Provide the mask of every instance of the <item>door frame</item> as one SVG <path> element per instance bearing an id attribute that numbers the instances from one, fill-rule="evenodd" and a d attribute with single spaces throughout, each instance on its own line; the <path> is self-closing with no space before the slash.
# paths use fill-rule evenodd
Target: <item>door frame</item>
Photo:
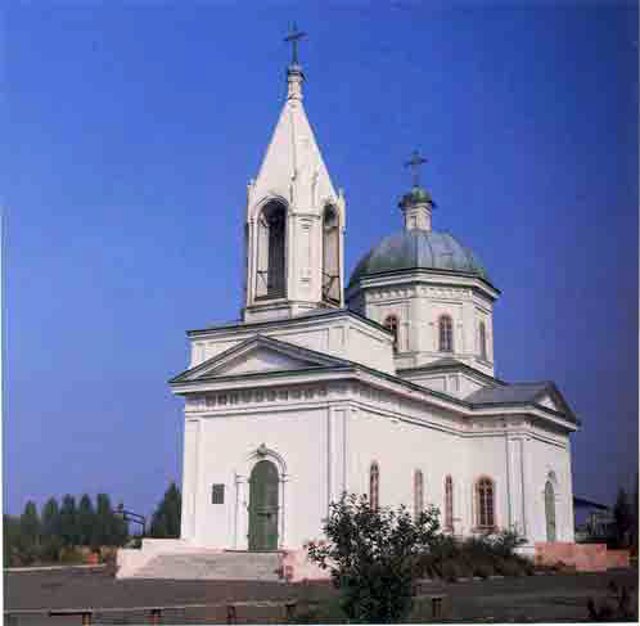
<path id="1" fill-rule="evenodd" d="M 249 550 L 249 512 L 250 486 L 249 481 L 252 469 L 259 460 L 268 460 L 274 463 L 278 471 L 279 488 L 278 495 L 278 540 L 277 549 L 281 550 L 288 545 L 288 527 L 286 523 L 287 507 L 287 484 L 290 479 L 284 458 L 275 450 L 262 443 L 243 458 L 239 466 L 239 472 L 235 472 L 235 506 L 233 522 L 233 549 L 240 550 Z"/>
<path id="2" fill-rule="evenodd" d="M 248 547 L 250 551 L 276 551 L 279 545 L 280 487 L 279 475 L 277 466 L 270 459 L 261 459 L 254 464 L 249 479 L 249 510 Z M 260 478 L 264 480 L 264 485 L 262 489 L 257 489 L 254 495 L 255 482 L 258 478 L 257 471 L 260 466 L 263 471 Z M 260 491 L 265 496 L 270 493 L 272 494 L 262 502 L 257 502 Z M 276 515 L 275 524 L 269 519 L 262 519 L 264 515 L 269 516 Z"/>

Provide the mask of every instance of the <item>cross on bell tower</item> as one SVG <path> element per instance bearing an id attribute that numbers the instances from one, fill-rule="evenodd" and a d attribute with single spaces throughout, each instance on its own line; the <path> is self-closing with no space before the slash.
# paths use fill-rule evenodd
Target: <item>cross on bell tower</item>
<path id="1" fill-rule="evenodd" d="M 298 47 L 300 40 L 306 37 L 306 33 L 299 31 L 295 22 L 290 25 L 289 33 L 284 39 L 284 41 L 291 44 L 291 61 L 287 69 L 288 95 L 288 100 L 295 101 L 303 100 L 302 85 L 305 79 L 298 57 Z"/>
<path id="2" fill-rule="evenodd" d="M 298 47 L 299 41 L 307 36 L 306 32 L 299 31 L 295 22 L 293 22 L 290 27 L 289 34 L 285 37 L 284 41 L 292 44 L 292 54 L 290 66 L 299 66 L 298 51 Z"/>

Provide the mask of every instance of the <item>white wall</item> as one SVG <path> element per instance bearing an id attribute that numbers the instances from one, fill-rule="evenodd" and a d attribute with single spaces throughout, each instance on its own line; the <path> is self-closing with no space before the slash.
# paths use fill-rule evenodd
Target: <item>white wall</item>
<path id="1" fill-rule="evenodd" d="M 333 381 L 320 384 L 251 391 L 252 397 L 234 405 L 218 402 L 209 410 L 206 402 L 189 406 L 186 423 L 182 538 L 198 545 L 246 550 L 248 523 L 248 479 L 253 465 L 261 458 L 255 453 L 263 443 L 279 469 L 282 479 L 280 530 L 281 547 L 297 548 L 310 539 L 319 537 L 330 500 L 337 500 L 342 492 L 369 493 L 369 468 L 374 459 L 380 466 L 380 505 L 398 506 L 403 503 L 413 510 L 413 478 L 416 468 L 424 473 L 424 505 L 435 504 L 444 516 L 444 480 L 449 473 L 454 483 L 454 533 L 466 535 L 475 530 L 477 518 L 474 485 L 481 475 L 494 480 L 496 525 L 500 528 L 514 526 L 531 541 L 545 541 L 544 486 L 550 471 L 556 475 L 557 540 L 572 541 L 573 531 L 571 474 L 568 438 L 540 427 L 532 428 L 526 416 L 464 418 L 404 395 L 362 382 Z M 211 484 L 225 484 L 225 505 L 211 505 Z"/>
<path id="2" fill-rule="evenodd" d="M 431 277 L 425 271 L 414 274 L 406 273 L 402 277 L 379 279 L 366 279 L 360 291 L 352 291 L 348 294 L 350 305 L 367 317 L 381 324 L 391 314 L 399 319 L 398 343 L 399 348 L 396 358 L 396 367 L 400 368 L 421 366 L 444 357 L 452 356 L 490 375 L 494 374 L 493 353 L 493 298 L 497 293 L 489 295 L 477 287 L 477 280 L 459 276 L 445 277 L 439 275 Z M 454 353 L 439 352 L 439 317 L 445 314 L 451 316 L 453 323 Z M 479 322 L 483 320 L 486 326 L 487 350 L 487 361 L 479 358 Z"/>
<path id="3" fill-rule="evenodd" d="M 358 493 L 369 493 L 369 469 L 373 460 L 378 462 L 380 470 L 380 506 L 398 506 L 404 503 L 412 512 L 414 499 L 413 487 L 414 470 L 421 469 L 424 477 L 424 505 L 434 504 L 444 515 L 444 481 L 447 474 L 452 476 L 454 483 L 454 518 L 463 517 L 461 488 L 466 476 L 466 455 L 467 442 L 462 437 L 421 426 L 414 425 L 398 420 L 392 420 L 369 409 L 360 409 L 352 412 L 347 428 L 347 437 L 349 454 L 348 469 L 348 489 Z M 464 519 L 456 524 L 455 532 L 463 532 Z M 453 455 L 457 462 L 451 462 Z"/>
<path id="4" fill-rule="evenodd" d="M 247 482 L 253 465 L 261 458 L 254 453 L 262 443 L 286 462 L 286 476 L 279 466 L 280 477 L 284 479 L 284 504 L 280 497 L 280 547 L 299 546 L 310 537 L 309 533 L 319 534 L 321 519 L 326 515 L 327 451 L 327 408 L 280 410 L 259 413 L 198 418 L 195 429 L 199 431 L 199 440 L 196 444 L 190 436 L 185 437 L 185 451 L 190 457 L 195 468 L 185 472 L 183 490 L 186 514 L 183 518 L 183 537 L 198 545 L 242 549 L 247 548 L 249 490 Z M 211 504 L 211 488 L 213 484 L 225 484 L 225 504 Z M 268 455 L 268 459 L 279 465 L 277 460 Z"/>
<path id="5" fill-rule="evenodd" d="M 546 530 L 544 492 L 546 482 L 551 472 L 555 474 L 557 482 L 554 488 L 556 509 L 556 529 L 558 541 L 574 541 L 573 489 L 572 484 L 570 449 L 568 437 L 557 435 L 553 437 L 537 428 L 535 434 L 526 443 L 527 482 L 526 499 L 530 522 L 529 535 L 533 541 L 547 541 Z"/>

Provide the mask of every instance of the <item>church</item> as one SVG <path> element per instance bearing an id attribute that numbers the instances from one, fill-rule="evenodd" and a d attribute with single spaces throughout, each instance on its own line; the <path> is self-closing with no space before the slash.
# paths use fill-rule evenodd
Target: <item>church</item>
<path id="1" fill-rule="evenodd" d="M 189 367 L 170 381 L 172 392 L 184 399 L 184 433 L 181 546 L 222 551 L 302 551 L 306 541 L 322 537 L 322 524 L 331 503 L 346 493 L 366 494 L 374 507 L 406 505 L 415 513 L 432 504 L 439 508 L 442 531 L 461 537 L 515 528 L 526 540 L 525 551 L 537 542 L 574 541 L 570 436 L 580 424 L 553 381 L 505 383 L 495 373 L 493 306 L 501 293 L 477 255 L 451 234 L 432 228 L 433 198 L 418 180 L 398 200 L 398 230 L 371 247 L 345 281 L 344 254 L 347 203 L 341 189 L 337 193 L 303 106 L 304 72 L 298 60 L 295 33 L 283 107 L 257 176 L 248 184 L 244 227 L 245 261 L 244 304 L 239 321 L 188 331 L 191 353 Z M 350 217 L 353 224 L 368 217 L 360 212 Z M 416 168 L 422 160 L 416 152 L 409 163 Z"/>

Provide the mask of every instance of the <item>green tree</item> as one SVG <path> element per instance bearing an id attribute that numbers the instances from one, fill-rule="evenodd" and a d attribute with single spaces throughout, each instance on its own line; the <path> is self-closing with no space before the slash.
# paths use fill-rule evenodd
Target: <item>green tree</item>
<path id="1" fill-rule="evenodd" d="M 41 515 L 41 528 L 42 545 L 41 552 L 43 559 L 54 562 L 59 560 L 60 550 L 62 546 L 61 531 L 61 519 L 60 512 L 57 500 L 52 496 L 43 507 Z"/>
<path id="2" fill-rule="evenodd" d="M 60 512 L 57 500 L 52 496 L 45 504 L 43 507 L 41 516 L 42 520 L 42 532 L 44 536 L 60 535 L 61 518 L 60 520 Z"/>
<path id="3" fill-rule="evenodd" d="M 334 586 L 340 590 L 342 608 L 349 619 L 358 622 L 390 623 L 406 620 L 412 608 L 415 580 L 419 572 L 418 565 L 420 558 L 429 552 L 439 532 L 439 513 L 435 507 L 431 507 L 415 518 L 402 506 L 397 510 L 371 507 L 365 496 L 346 495 L 337 503 L 331 503 L 329 516 L 323 527 L 328 542 L 311 542 L 308 547 L 308 557 L 322 568 L 330 571 Z"/>
<path id="4" fill-rule="evenodd" d="M 80 544 L 86 546 L 91 544 L 94 536 L 94 528 L 96 520 L 96 516 L 91 499 L 88 494 L 84 494 L 80 500 L 77 513 L 77 519 L 78 539 Z"/>
<path id="5" fill-rule="evenodd" d="M 640 513 L 639 505 L 638 480 L 638 472 L 635 478 L 634 491 L 634 495 L 633 512 L 632 510 L 633 517 L 632 540 L 632 544 L 635 548 L 635 552 L 637 555 L 638 539 L 639 521 L 638 517 Z"/>
<path id="6" fill-rule="evenodd" d="M 32 501 L 28 501 L 20 518 L 20 532 L 21 538 L 25 546 L 30 547 L 35 547 L 39 545 L 40 533 L 40 521 L 35 503 Z"/>
<path id="7" fill-rule="evenodd" d="M 72 546 L 77 545 L 78 541 L 77 513 L 75 499 L 72 495 L 66 494 L 63 499 L 59 514 L 60 522 L 59 531 L 62 542 L 66 546 Z"/>
<path id="8" fill-rule="evenodd" d="M 150 536 L 158 538 L 174 538 L 180 536 L 181 502 L 181 494 L 174 481 L 172 482 L 166 491 L 161 501 L 153 514 L 150 529 Z"/>
<path id="9" fill-rule="evenodd" d="M 19 564 L 30 564 L 37 560 L 39 555 L 40 543 L 40 522 L 35 503 L 32 501 L 28 501 L 23 512 L 19 518 L 18 535 L 14 544 L 15 548 L 14 554 Z"/>
<path id="10" fill-rule="evenodd" d="M 3 516 L 3 558 L 4 566 L 7 567 L 14 565 L 19 557 L 20 541 L 20 520 L 18 517 L 5 514 Z"/>
<path id="11" fill-rule="evenodd" d="M 615 522 L 616 542 L 619 547 L 627 547 L 629 544 L 629 535 L 633 526 L 633 515 L 627 494 L 624 488 L 620 488 L 616 500 L 613 511 L 614 520 Z"/>
<path id="12" fill-rule="evenodd" d="M 112 536 L 112 526 L 113 512 L 108 494 L 101 493 L 97 495 L 95 522 L 93 539 L 92 543 L 96 546 L 107 545 L 113 545 Z"/>

